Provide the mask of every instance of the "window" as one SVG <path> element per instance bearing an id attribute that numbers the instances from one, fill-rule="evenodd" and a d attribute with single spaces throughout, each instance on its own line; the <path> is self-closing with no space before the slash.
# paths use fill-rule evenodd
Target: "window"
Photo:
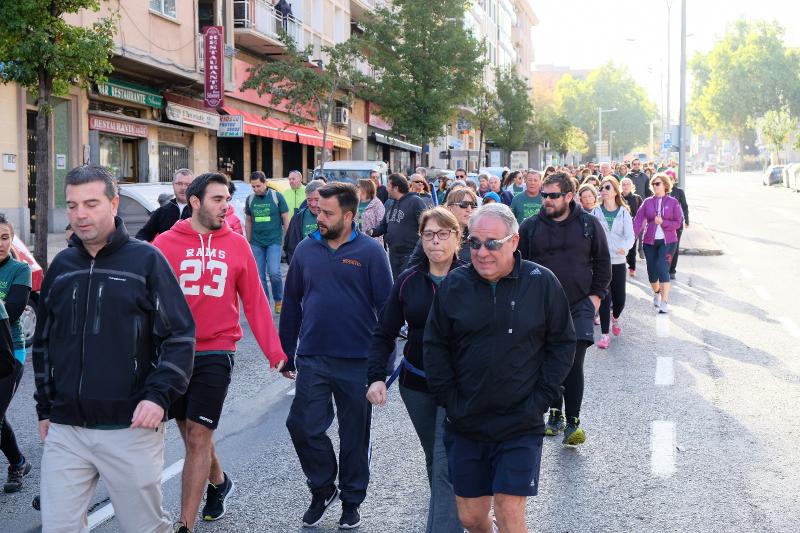
<path id="1" fill-rule="evenodd" d="M 176 4 L 176 0 L 150 0 L 150 9 L 161 14 L 171 18 L 177 18 Z"/>
<path id="2" fill-rule="evenodd" d="M 171 181 L 173 175 L 176 170 L 189 167 L 189 151 L 187 147 L 161 143 L 159 143 L 159 180 L 163 182 Z"/>

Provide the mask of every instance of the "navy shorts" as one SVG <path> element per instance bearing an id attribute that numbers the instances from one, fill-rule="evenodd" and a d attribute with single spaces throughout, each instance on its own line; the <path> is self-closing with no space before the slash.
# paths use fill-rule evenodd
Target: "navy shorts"
<path id="1" fill-rule="evenodd" d="M 472 440 L 446 429 L 443 438 L 447 453 L 450 478 L 456 495 L 465 498 L 474 498 L 493 495 L 498 493 L 525 497 L 537 495 L 542 449 L 543 435 L 526 435 L 499 442 L 484 442 Z"/>
<path id="2" fill-rule="evenodd" d="M 174 418 L 179 421 L 190 420 L 213 430 L 217 428 L 230 381 L 233 368 L 233 353 L 214 352 L 207 355 L 200 354 L 195 356 L 193 372 L 186 393 L 175 401 L 169 408 L 169 418 Z"/>
<path id="3" fill-rule="evenodd" d="M 577 340 L 587 341 L 590 345 L 594 343 L 594 326 L 595 308 L 590 298 L 586 297 L 572 305 L 570 309 Z"/>

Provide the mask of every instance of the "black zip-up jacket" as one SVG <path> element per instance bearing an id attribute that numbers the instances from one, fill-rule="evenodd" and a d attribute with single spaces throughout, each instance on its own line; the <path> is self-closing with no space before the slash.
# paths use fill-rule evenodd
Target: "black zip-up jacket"
<path id="1" fill-rule="evenodd" d="M 389 356 L 393 353 L 397 336 L 404 323 L 408 323 L 407 341 L 404 347 L 403 354 L 409 363 L 424 373 L 423 350 L 423 334 L 433 299 L 438 289 L 429 274 L 430 267 L 428 257 L 424 255 L 414 267 L 410 267 L 399 275 L 381 312 L 373 335 L 369 352 L 368 383 L 386 380 L 386 369 L 389 362 Z M 411 389 L 423 392 L 428 392 L 426 379 L 411 372 L 403 367 L 399 376 L 399 383 Z M 467 264 L 454 257 L 450 270 Z"/>
<path id="2" fill-rule="evenodd" d="M 611 264 L 605 232 L 599 220 L 592 216 L 581 218 L 582 207 L 573 201 L 569 206 L 571 211 L 567 219 L 557 222 L 547 216 L 543 208 L 539 214 L 524 221 L 519 230 L 520 238 L 518 247 L 523 259 L 533 261 L 551 270 L 556 276 L 563 287 L 570 305 L 575 305 L 591 295 L 596 295 L 602 300 L 606 295 L 611 278 Z M 584 218 L 594 225 L 593 236 L 588 239 L 584 225 Z"/>
<path id="3" fill-rule="evenodd" d="M 300 242 L 307 236 L 303 234 L 303 228 L 302 223 L 305 212 L 308 208 L 306 207 L 301 207 L 291 218 L 283 242 L 283 250 L 286 255 L 286 260 L 287 264 L 290 264 L 295 249 Z"/>
<path id="4" fill-rule="evenodd" d="M 400 255 L 407 255 L 412 252 L 418 239 L 418 223 L 420 215 L 426 208 L 425 202 L 417 195 L 413 193 L 407 193 L 399 200 L 392 201 L 391 206 L 387 206 L 386 213 L 381 223 L 372 230 L 369 236 L 376 237 L 383 236 L 390 253 Z"/>
<path id="5" fill-rule="evenodd" d="M 152 242 L 158 234 L 168 231 L 178 220 L 182 220 L 191 217 L 192 211 L 191 205 L 188 204 L 180 211 L 175 197 L 166 204 L 156 209 L 142 228 L 136 233 L 135 238 L 142 241 Z"/>
<path id="6" fill-rule="evenodd" d="M 637 172 L 629 172 L 625 177 L 630 178 L 635 187 L 636 193 L 644 199 L 650 196 L 653 194 L 650 187 L 650 177 L 645 172 L 641 170 Z"/>
<path id="7" fill-rule="evenodd" d="M 473 440 L 497 442 L 528 434 L 544 434 L 543 412 L 560 396 L 561 386 L 573 363 L 576 338 L 568 304 L 557 278 L 546 268 L 520 258 L 516 252 L 513 271 L 498 281 L 495 290 L 471 265 L 453 270 L 441 284 L 433 302 L 424 334 L 423 355 L 429 389 L 446 408 L 448 428 Z"/>
<path id="8" fill-rule="evenodd" d="M 685 192 L 680 188 L 674 185 L 669 195 L 680 201 L 679 202 L 683 212 L 683 224 L 689 225 L 689 209 L 685 194 Z M 683 229 L 683 226 L 680 228 Z"/>
<path id="9" fill-rule="evenodd" d="M 72 237 L 69 248 L 59 253 L 48 268 L 41 289 L 33 351 L 38 417 L 57 423 L 84 427 L 129 425 L 136 405 L 145 398 L 167 410 L 171 402 L 186 392 L 193 367 L 195 338 L 195 324 L 177 279 L 163 255 L 153 246 L 130 238 L 121 219 L 116 217 L 116 229 L 109 241 L 93 259 L 77 236 Z"/>
<path id="10" fill-rule="evenodd" d="M 627 196 L 623 195 L 623 198 L 627 203 L 630 208 L 631 217 L 635 217 L 638 210 L 643 202 L 643 198 L 639 195 L 635 193 L 631 193 L 631 194 Z"/>

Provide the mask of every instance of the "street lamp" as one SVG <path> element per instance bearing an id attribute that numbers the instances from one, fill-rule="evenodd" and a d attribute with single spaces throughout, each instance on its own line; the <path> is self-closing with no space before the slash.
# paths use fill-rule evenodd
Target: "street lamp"
<path id="1" fill-rule="evenodd" d="M 609 148 L 608 152 L 610 160 L 611 159 L 613 159 L 613 152 L 612 148 L 613 144 L 613 139 L 616 132 L 615 130 L 611 130 L 609 136 Z"/>
<path id="2" fill-rule="evenodd" d="M 607 113 L 616 112 L 617 108 L 604 109 L 600 106 L 598 109 L 598 132 L 597 149 L 598 161 L 600 157 L 599 155 L 602 139 L 602 117 L 603 113 Z"/>

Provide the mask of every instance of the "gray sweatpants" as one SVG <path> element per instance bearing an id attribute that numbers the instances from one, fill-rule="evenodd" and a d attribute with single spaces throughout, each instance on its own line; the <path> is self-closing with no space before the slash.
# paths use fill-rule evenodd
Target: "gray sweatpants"
<path id="1" fill-rule="evenodd" d="M 161 482 L 164 459 L 164 424 L 156 430 L 136 429 L 98 430 L 51 423 L 45 443 L 41 467 L 42 533 L 88 533 L 87 509 L 98 481 L 101 477 L 106 485 L 122 532 L 129 533 L 167 533 L 172 530 L 170 517 L 162 508 Z"/>

